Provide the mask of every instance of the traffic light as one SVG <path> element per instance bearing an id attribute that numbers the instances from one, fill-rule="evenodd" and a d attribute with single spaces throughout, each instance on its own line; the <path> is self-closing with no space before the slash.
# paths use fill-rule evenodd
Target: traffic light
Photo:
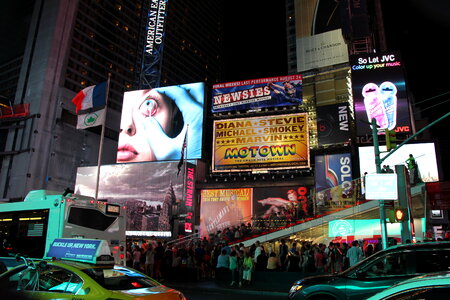
<path id="1" fill-rule="evenodd" d="M 397 139 L 396 136 L 396 132 L 393 130 L 391 130 L 385 129 L 386 145 L 387 151 L 389 151 L 395 148 L 396 146 Z"/>
<path id="2" fill-rule="evenodd" d="M 406 220 L 407 218 L 407 213 L 406 209 L 402 208 L 397 208 L 394 210 L 394 214 L 396 222 L 401 222 Z"/>

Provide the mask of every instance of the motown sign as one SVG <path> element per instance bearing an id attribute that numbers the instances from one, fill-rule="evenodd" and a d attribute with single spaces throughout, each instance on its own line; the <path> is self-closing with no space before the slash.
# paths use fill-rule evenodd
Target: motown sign
<path id="1" fill-rule="evenodd" d="M 309 147 L 307 121 L 307 117 L 306 113 L 295 114 L 257 117 L 241 119 L 218 120 L 214 122 L 213 168 L 214 172 L 229 171 L 244 171 L 274 169 L 299 168 L 304 168 L 309 167 Z"/>

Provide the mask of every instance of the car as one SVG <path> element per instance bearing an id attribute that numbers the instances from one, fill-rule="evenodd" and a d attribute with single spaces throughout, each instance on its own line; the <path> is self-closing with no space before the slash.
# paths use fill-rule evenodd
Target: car
<path id="1" fill-rule="evenodd" d="M 369 300 L 380 300 L 403 299 L 446 299 L 450 294 L 450 272 L 441 272 L 437 273 L 433 273 L 415 277 L 404 281 L 375 295 L 367 299 Z"/>
<path id="2" fill-rule="evenodd" d="M 339 273 L 313 276 L 304 278 L 294 282 L 288 294 L 288 298 L 292 300 L 309 299 L 307 300 L 328 299 L 334 299 L 338 300 L 343 299 L 349 300 L 354 299 L 365 299 L 397 283 L 416 276 L 436 272 L 450 270 L 450 242 L 429 242 L 425 243 L 396 245 L 380 251 L 376 253 L 348 269 Z"/>
<path id="3" fill-rule="evenodd" d="M 180 291 L 164 286 L 146 275 L 128 267 L 111 264 L 97 264 L 59 259 L 55 260 L 42 259 L 36 260 L 24 259 L 25 263 L 18 266 L 0 275 L 0 290 L 13 294 L 17 292 L 19 296 L 36 299 L 133 299 L 186 300 L 184 296 Z"/>

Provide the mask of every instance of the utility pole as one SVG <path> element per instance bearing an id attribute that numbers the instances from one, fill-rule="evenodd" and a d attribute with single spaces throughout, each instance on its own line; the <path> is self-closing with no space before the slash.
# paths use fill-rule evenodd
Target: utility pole
<path id="1" fill-rule="evenodd" d="M 371 122 L 374 147 L 375 156 L 376 172 L 377 174 L 381 173 L 381 165 L 382 161 L 380 157 L 379 143 L 378 138 L 378 132 L 376 120 L 375 118 L 372 118 Z M 386 216 L 385 209 L 384 200 L 379 200 L 380 221 L 382 237 L 382 243 L 383 249 L 386 249 L 388 244 L 387 245 L 388 240 L 387 233 Z"/>
<path id="2" fill-rule="evenodd" d="M 378 134 L 377 125 L 374 117 L 371 121 L 372 131 L 374 147 L 375 155 L 376 172 L 381 174 L 381 165 L 384 160 L 391 155 L 397 150 L 411 140 L 432 126 L 444 119 L 450 116 L 450 111 L 438 119 L 429 124 L 414 134 L 404 141 L 402 143 L 392 150 L 385 156 L 381 160 L 380 155 L 378 138 Z M 387 242 L 388 240 L 387 235 L 386 216 L 384 204 L 383 200 L 379 200 L 380 218 L 380 222 L 382 234 L 382 239 L 383 249 L 387 248 Z M 408 211 L 412 209 L 411 207 L 408 207 Z"/>

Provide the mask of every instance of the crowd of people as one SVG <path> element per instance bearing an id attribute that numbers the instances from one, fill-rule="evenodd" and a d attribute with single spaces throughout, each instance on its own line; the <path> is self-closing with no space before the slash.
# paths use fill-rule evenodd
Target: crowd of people
<path id="1" fill-rule="evenodd" d="M 373 244 L 360 245 L 359 241 L 353 241 L 350 245 L 343 243 L 315 244 L 308 241 L 290 242 L 283 239 L 277 242 L 263 244 L 257 241 L 249 247 L 244 247 L 243 243 L 231 245 L 225 238 L 218 242 L 213 239 L 205 239 L 195 239 L 188 243 L 175 245 L 168 242 L 161 242 L 153 238 L 147 241 L 129 243 L 127 247 L 127 265 L 139 270 L 160 281 L 181 279 L 188 280 L 216 279 L 224 282 L 229 281 L 230 286 L 242 286 L 251 284 L 253 272 L 265 271 L 270 272 L 277 272 L 332 273 L 342 271 L 370 255 L 376 250 Z"/>

